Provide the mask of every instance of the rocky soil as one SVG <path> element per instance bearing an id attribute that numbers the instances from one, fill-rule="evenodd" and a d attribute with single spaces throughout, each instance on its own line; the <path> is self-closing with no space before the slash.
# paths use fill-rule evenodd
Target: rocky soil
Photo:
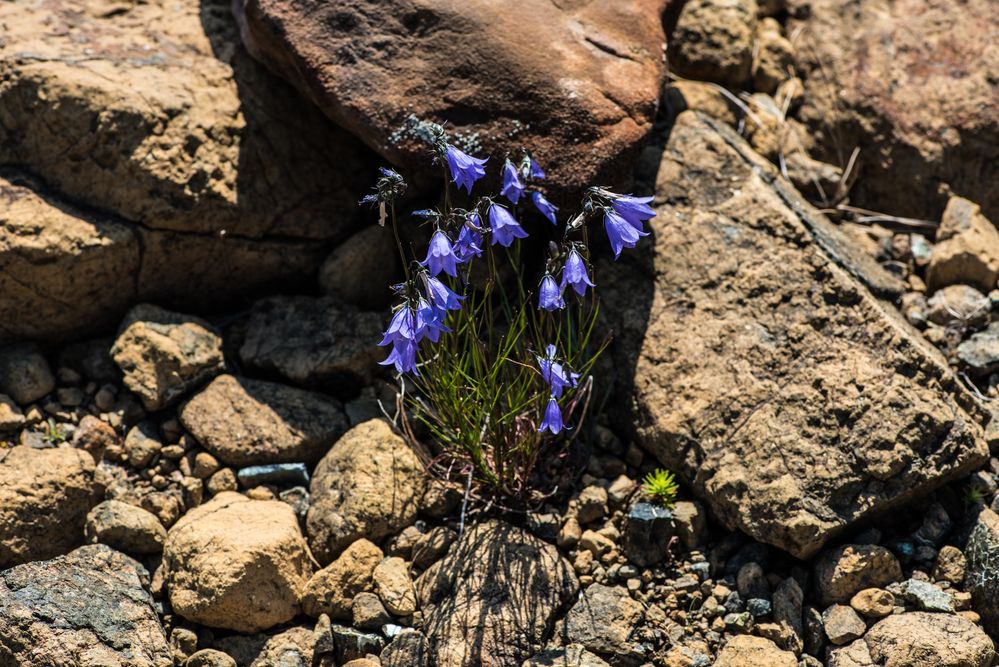
<path id="1" fill-rule="evenodd" d="M 995 664 L 999 625 L 999 209 L 997 199 L 996 4 L 982 1 L 706 0 L 496 4 L 410 0 L 391 12 L 374 2 L 185 0 L 29 0 L 0 7 L 0 667 L 595 667 L 822 666 L 988 667 Z M 444 121 L 467 148 L 485 155 L 513 142 L 535 147 L 562 203 L 594 182 L 655 196 L 650 242 L 619 262 L 598 261 L 605 327 L 616 335 L 597 380 L 610 400 L 560 466 L 571 484 L 525 514 L 484 506 L 425 476 L 425 452 L 413 450 L 389 423 L 396 394 L 376 344 L 387 319 L 388 285 L 398 274 L 391 234 L 355 205 L 381 160 L 411 166 L 418 146 L 411 118 Z M 660 465 L 678 473 L 682 496 L 669 511 L 644 496 L 639 481 Z M 417 180 L 412 201 L 434 201 L 435 191 Z"/>

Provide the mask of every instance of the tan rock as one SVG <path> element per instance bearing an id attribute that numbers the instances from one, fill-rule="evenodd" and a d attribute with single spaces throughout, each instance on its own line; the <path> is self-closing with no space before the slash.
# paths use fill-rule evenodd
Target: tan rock
<path id="1" fill-rule="evenodd" d="M 894 555 L 884 547 L 873 545 L 847 545 L 822 553 L 815 563 L 815 580 L 820 600 L 824 605 L 847 602 L 858 592 L 867 588 L 880 588 L 902 579 L 901 567 Z"/>
<path id="2" fill-rule="evenodd" d="M 116 549 L 135 554 L 161 553 L 166 537 L 166 530 L 155 515 L 139 507 L 116 500 L 107 500 L 94 507 L 87 516 L 85 534 L 91 541 L 106 544 Z"/>
<path id="3" fill-rule="evenodd" d="M 196 652 L 189 657 L 184 664 L 184 667 L 236 667 L 237 663 L 232 657 L 221 651 L 213 649 L 203 649 Z"/>
<path id="4" fill-rule="evenodd" d="M 87 452 L 71 448 L 36 449 L 24 446 L 18 446 L 8 449 L 0 449 L 0 569 L 33 560 L 43 560 L 63 554 L 83 542 L 86 515 L 98 500 L 99 491 L 94 481 L 94 461 Z"/>
<path id="5" fill-rule="evenodd" d="M 375 310 L 387 307 L 392 297 L 392 292 L 388 287 L 400 272 L 398 253 L 390 226 L 371 225 L 357 232 L 336 248 L 324 261 L 319 272 L 318 281 L 322 292 L 366 310 Z"/>
<path id="6" fill-rule="evenodd" d="M 797 660 L 792 652 L 779 649 L 772 641 L 763 638 L 746 635 L 738 635 L 731 638 L 720 651 L 713 667 L 760 667 L 764 665 L 771 667 L 797 667 Z"/>
<path id="7" fill-rule="evenodd" d="M 799 52 L 797 65 L 808 90 L 800 114 L 821 146 L 817 158 L 843 166 L 854 147 L 861 147 L 857 167 L 860 173 L 850 192 L 851 204 L 893 214 L 936 220 L 953 192 L 980 204 L 986 217 L 999 221 L 999 189 L 994 186 L 999 176 L 999 106 L 991 74 L 999 69 L 999 51 L 992 28 L 999 20 L 999 5 L 991 0 L 972 0 L 958 3 L 917 0 L 901 3 L 880 1 L 858 4 L 850 0 L 789 0 L 788 34 L 799 33 L 797 44 L 809 45 Z"/>
<path id="8" fill-rule="evenodd" d="M 374 419 L 354 427 L 337 441 L 316 467 L 310 487 L 311 502 L 307 517 L 307 531 L 312 552 L 320 563 L 329 563 L 346 547 L 360 538 L 379 539 L 400 530 L 415 519 L 417 502 L 425 486 L 423 465 L 411 448 L 382 419 Z"/>
<path id="9" fill-rule="evenodd" d="M 241 632 L 257 632 L 289 620 L 300 611 L 299 598 L 312 572 L 307 546 L 300 532 L 294 511 L 287 504 L 277 501 L 251 501 L 241 494 L 225 492 L 187 513 L 169 531 L 163 554 L 172 606 L 175 612 L 190 621 Z"/>
<path id="10" fill-rule="evenodd" d="M 720 85 L 699 81 L 692 81 L 682 80 L 672 82 L 666 92 L 666 98 L 669 105 L 668 109 L 676 115 L 688 110 L 698 111 L 717 119 L 733 127 L 737 126 L 740 120 L 744 115 L 742 111 Z"/>
<path id="11" fill-rule="evenodd" d="M 73 436 L 73 446 L 88 452 L 97 464 L 101 461 L 105 451 L 109 448 L 118 446 L 120 439 L 114 428 L 107 423 L 91 415 L 86 415 L 81 419 Z"/>
<path id="12" fill-rule="evenodd" d="M 833 645 L 840 645 L 848 643 L 863 635 L 867 625 L 850 606 L 838 604 L 833 604 L 822 613 L 823 626 L 826 636 Z"/>
<path id="13" fill-rule="evenodd" d="M 362 537 L 353 543 L 331 564 L 316 572 L 308 582 L 302 594 L 302 606 L 305 613 L 313 617 L 326 614 L 335 619 L 346 620 L 351 618 L 351 601 L 358 593 L 372 589 L 374 585 L 372 577 L 375 567 L 385 558 L 380 548 Z"/>
<path id="14" fill-rule="evenodd" d="M 890 615 L 871 627 L 864 636 L 848 646 L 830 651 L 828 663 L 829 667 L 987 667 L 992 664 L 995 654 L 992 640 L 977 625 L 957 615 L 919 612 Z"/>
<path id="15" fill-rule="evenodd" d="M 131 302 L 182 297 L 189 304 L 223 304 L 234 295 L 292 276 L 309 277 L 324 255 L 323 241 L 342 240 L 351 230 L 357 200 L 375 166 L 364 146 L 336 127 L 237 47 L 239 38 L 227 2 L 221 0 L 168 2 L 157 0 L 120 7 L 102 0 L 60 0 L 32 5 L 32 12 L 6 3 L 0 7 L 5 42 L 0 47 L 3 74 L 1 116 L 5 132 L 0 161 L 37 175 L 46 187 L 31 185 L 31 201 L 9 206 L 6 197 L 0 233 L 0 339 L 78 336 L 84 331 L 111 326 Z M 69 201 L 112 214 L 82 213 Z M 8 181 L 27 182 L 17 171 Z"/>
<path id="16" fill-rule="evenodd" d="M 315 463 L 347 429 L 347 421 L 339 402 L 329 397 L 280 384 L 221 374 L 180 408 L 180 421 L 199 443 L 226 464 L 239 467 L 271 463 L 302 462 Z"/>
<path id="17" fill-rule="evenodd" d="M 781 83 L 794 75 L 795 52 L 791 42 L 782 35 L 780 24 L 774 19 L 769 17 L 763 19 L 758 23 L 756 33 L 756 45 L 754 49 L 753 68 L 753 79 L 755 90 L 769 94 L 774 94 Z"/>
<path id="18" fill-rule="evenodd" d="M 881 618 L 892 613 L 895 603 L 894 595 L 889 591 L 879 588 L 866 588 L 856 593 L 850 600 L 850 606 L 861 615 L 867 618 Z"/>
<path id="19" fill-rule="evenodd" d="M 373 572 L 374 584 L 379 597 L 389 612 L 397 616 L 410 616 L 417 610 L 415 593 L 407 564 L 403 559 L 396 557 L 391 557 L 384 560 L 376 566 Z"/>
<path id="20" fill-rule="evenodd" d="M 756 0 L 691 0 L 683 5 L 669 45 L 669 55 L 671 68 L 685 78 L 711 81 L 731 87 L 739 87 L 750 78 L 753 61 L 753 46 L 758 10 Z"/>
<path id="21" fill-rule="evenodd" d="M 18 432 L 24 424 L 25 420 L 23 413 L 17 404 L 8 396 L 4 394 L 0 394 L 0 434 L 9 434 Z"/>
<path id="22" fill-rule="evenodd" d="M 323 1 L 245 0 L 235 5 L 247 49 L 302 90 L 336 123 L 355 132 L 393 164 L 426 165 L 426 148 L 411 120 L 443 122 L 462 148 L 499 161 L 513 133 L 518 143 L 531 148 L 547 173 L 546 182 L 559 189 L 580 190 L 595 182 L 620 180 L 651 127 L 664 76 L 662 15 L 667 3 L 662 0 L 621 0 L 611 3 L 454 3 L 447 0 L 417 0 L 400 17 L 396 8 L 374 0 L 340 8 Z M 342 61 L 325 57 L 349 44 L 355 57 Z M 463 54 L 458 68 L 453 53 Z M 387 40 L 396 46 L 384 49 Z"/>
<path id="23" fill-rule="evenodd" d="M 184 394 L 220 372 L 224 365 L 221 347 L 221 338 L 212 327 L 200 319 L 167 311 L 147 304 L 141 304 L 132 308 L 126 316 L 120 332 L 111 349 L 111 356 L 124 374 L 123 383 L 141 399 L 146 410 L 155 411 L 178 401 Z"/>
<path id="24" fill-rule="evenodd" d="M 954 584 L 958 584 L 962 583 L 965 577 L 967 565 L 966 558 L 960 549 L 950 545 L 944 545 L 938 553 L 933 570 L 933 578 L 938 581 L 946 581 Z"/>
<path id="25" fill-rule="evenodd" d="M 856 249 L 844 234 L 777 177 L 777 171 L 721 122 L 686 111 L 674 123 L 656 178 L 657 216 L 650 223 L 652 248 L 623 262 L 598 265 L 605 296 L 605 313 L 613 323 L 615 367 L 629 369 L 617 385 L 637 442 L 682 479 L 723 524 L 804 558 L 817 553 L 825 542 L 855 522 L 974 471 L 988 459 L 976 406 L 955 382 L 945 359 L 871 294 L 900 295 L 905 286 Z M 864 489 L 863 493 L 844 493 L 842 489 Z M 850 415 L 848 425 L 835 415 Z"/>
<path id="26" fill-rule="evenodd" d="M 986 292 L 995 288 L 999 279 L 999 230 L 983 215 L 979 206 L 964 198 L 954 196 L 949 200 L 937 232 L 937 241 L 927 269 L 927 286 L 932 290 L 945 286 L 960 283 L 973 285 Z"/>

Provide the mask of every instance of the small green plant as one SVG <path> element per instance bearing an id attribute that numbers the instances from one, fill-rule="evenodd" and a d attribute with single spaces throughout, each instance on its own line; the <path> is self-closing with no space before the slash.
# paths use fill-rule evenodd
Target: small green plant
<path id="1" fill-rule="evenodd" d="M 672 509 L 675 504 L 679 487 L 676 481 L 673 473 L 665 469 L 657 468 L 646 476 L 643 481 L 643 491 L 667 509 Z"/>
<path id="2" fill-rule="evenodd" d="M 965 502 L 969 505 L 981 505 L 985 503 L 985 496 L 984 492 L 980 487 L 972 486 L 967 489 L 965 497 Z"/>
<path id="3" fill-rule="evenodd" d="M 57 423 L 53 418 L 49 418 L 46 423 L 46 426 L 43 438 L 51 444 L 55 445 L 66 441 L 67 437 L 66 433 L 62 425 Z"/>

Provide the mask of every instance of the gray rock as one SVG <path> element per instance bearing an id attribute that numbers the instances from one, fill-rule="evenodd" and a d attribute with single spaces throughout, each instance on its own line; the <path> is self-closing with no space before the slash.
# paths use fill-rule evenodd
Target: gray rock
<path id="1" fill-rule="evenodd" d="M 163 446 L 156 426 L 151 422 L 144 420 L 129 430 L 124 440 L 124 449 L 129 462 L 134 468 L 141 469 L 152 463 L 159 454 Z"/>
<path id="2" fill-rule="evenodd" d="M 237 479 L 244 488 L 250 488 L 260 485 L 291 486 L 300 486 L 309 484 L 309 478 L 308 471 L 304 463 L 279 463 L 275 464 L 251 466 L 239 469 L 236 473 Z"/>
<path id="3" fill-rule="evenodd" d="M 571 609 L 565 619 L 565 633 L 569 641 L 600 655 L 613 656 L 615 660 L 641 663 L 646 651 L 632 636 L 644 617 L 644 605 L 630 597 L 626 589 L 619 587 L 610 587 L 599 584 L 593 584 L 585 589 L 579 600 Z"/>
<path id="4" fill-rule="evenodd" d="M 337 395 L 350 394 L 372 375 L 384 351 L 377 346 L 384 323 L 382 313 L 360 312 L 329 297 L 317 298 L 296 296 L 268 298 L 254 303 L 247 326 L 246 336 L 239 352 L 240 358 L 247 367 L 266 373 L 279 375 L 297 384 L 326 388 Z"/>
<path id="5" fill-rule="evenodd" d="M 915 541 L 925 545 L 938 546 L 953 526 L 953 522 L 943 506 L 939 503 L 932 503 L 925 512 L 923 521 L 920 527 L 913 536 Z"/>
<path id="6" fill-rule="evenodd" d="M 378 634 L 362 632 L 353 628 L 332 623 L 331 628 L 335 649 L 336 664 L 342 665 L 352 660 L 363 658 L 370 654 L 379 655 L 385 646 L 385 640 Z"/>
<path id="7" fill-rule="evenodd" d="M 575 600 L 578 584 L 570 564 L 561 557 L 556 548 L 519 529 L 499 521 L 491 521 L 467 529 L 444 558 L 433 565 L 417 580 L 416 587 L 433 661 L 438 667 L 473 667 L 486 664 L 501 667 L 520 667 L 521 663 L 541 650 L 551 634 L 556 620 Z M 475 641 L 469 642 L 469 634 L 475 631 Z"/>
<path id="8" fill-rule="evenodd" d="M 623 547 L 625 554 L 632 563 L 641 567 L 649 566 L 659 562 L 666 556 L 670 540 L 675 532 L 672 513 L 661 506 L 646 502 L 639 502 L 632 505 L 627 514 L 623 537 Z"/>
<path id="9" fill-rule="evenodd" d="M 963 550 L 966 560 L 965 589 L 972 594 L 972 608 L 981 615 L 982 626 L 991 636 L 999 636 L 999 515 L 989 509 L 981 508 L 978 513 Z"/>
<path id="10" fill-rule="evenodd" d="M 928 316 L 930 321 L 943 326 L 955 325 L 977 328 L 987 323 L 991 308 L 990 299 L 976 289 L 968 285 L 950 285 L 937 291 L 927 300 Z"/>
<path id="11" fill-rule="evenodd" d="M 48 394 L 55 388 L 55 379 L 47 361 L 35 343 L 23 343 L 0 347 L 0 393 L 7 394 L 20 404 L 24 405 L 34 402 Z"/>
<path id="12" fill-rule="evenodd" d="M 354 596 L 351 605 L 353 627 L 363 630 L 377 631 L 383 626 L 389 623 L 392 619 L 376 594 L 368 592 L 361 592 Z"/>
<path id="13" fill-rule="evenodd" d="M 67 555 L 17 566 L 0 573 L 0 665 L 70 665 L 81 667 L 129 666 L 134 667 L 169 667 L 173 664 L 165 633 L 156 614 L 152 597 L 148 590 L 148 573 L 135 561 L 104 545 L 83 546 Z"/>
<path id="14" fill-rule="evenodd" d="M 749 562 L 742 566 L 738 571 L 736 580 L 738 592 L 743 599 L 760 598 L 770 598 L 770 587 L 762 567 L 757 562 Z"/>
<path id="15" fill-rule="evenodd" d="M 155 515 L 139 507 L 115 500 L 108 500 L 99 504 L 91 510 L 86 519 L 86 535 L 91 541 L 106 544 L 121 551 L 136 554 L 151 554 L 161 552 L 167 535 L 166 530 Z"/>
<path id="16" fill-rule="evenodd" d="M 993 322 L 988 328 L 973 335 L 958 346 L 957 351 L 958 358 L 975 374 L 984 375 L 999 370 L 999 322 Z"/>
<path id="17" fill-rule="evenodd" d="M 704 508 L 698 502 L 688 501 L 678 501 L 672 509 L 673 519 L 677 535 L 685 548 L 691 550 L 698 548 L 707 542 L 708 536 L 708 527 Z"/>
<path id="18" fill-rule="evenodd" d="M 928 582 L 914 579 L 910 579 L 899 584 L 893 584 L 887 589 L 898 598 L 903 600 L 920 611 L 954 613 L 953 600 L 949 594 L 936 586 Z"/>
<path id="19" fill-rule="evenodd" d="M 775 589 L 772 598 L 773 616 L 775 621 L 780 624 L 786 624 L 802 641 L 804 640 L 803 609 L 804 594 L 798 582 L 793 577 L 788 577 L 780 582 Z"/>

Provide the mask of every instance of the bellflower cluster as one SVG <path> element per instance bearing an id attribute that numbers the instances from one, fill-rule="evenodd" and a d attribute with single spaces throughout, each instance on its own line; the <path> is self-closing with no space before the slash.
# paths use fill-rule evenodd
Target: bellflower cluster
<path id="1" fill-rule="evenodd" d="M 601 221 L 615 259 L 649 233 L 643 224 L 655 216 L 650 198 L 619 194 L 598 186 L 586 191 L 580 212 L 560 225 L 559 208 L 546 197 L 545 172 L 528 150 L 517 149 L 504 156 L 498 173 L 499 195 L 472 197 L 476 184 L 487 176 L 488 158 L 477 158 L 452 145 L 442 127 L 428 123 L 428 142 L 445 179 L 443 206 L 413 211 L 414 224 L 429 227 L 429 241 L 424 254 L 406 247 L 396 221 L 394 204 L 406 189 L 402 177 L 390 169 L 382 169 L 374 191 L 361 201 L 379 206 L 382 221 L 389 211 L 406 278 L 394 288 L 400 299 L 379 344 L 390 349 L 382 363 L 415 383 L 401 418 L 408 421 L 410 413 L 424 424 L 433 442 L 425 443 L 435 454 L 431 468 L 446 476 L 453 471 L 470 476 L 479 486 L 509 498 L 529 493 L 540 453 L 560 443 L 563 448 L 584 418 L 593 380 L 587 376 L 603 346 L 590 340 L 596 321 L 596 296 L 587 223 Z M 521 258 L 536 256 L 522 251 L 519 241 L 535 237 L 548 246 L 543 266 L 532 268 Z M 407 427 L 402 430 L 410 438 L 415 431 Z"/>

